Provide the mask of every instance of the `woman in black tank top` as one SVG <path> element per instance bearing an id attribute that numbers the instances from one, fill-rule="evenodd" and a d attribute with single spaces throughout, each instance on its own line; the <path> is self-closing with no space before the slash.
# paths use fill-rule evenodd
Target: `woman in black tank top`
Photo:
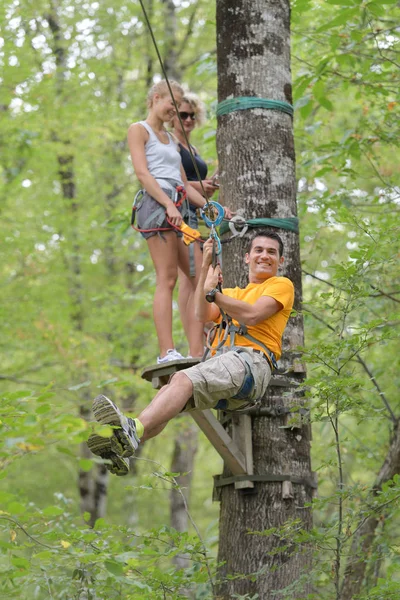
<path id="1" fill-rule="evenodd" d="M 192 243 L 187 250 L 190 256 L 191 276 L 190 280 L 179 270 L 179 288 L 178 303 L 182 322 L 189 345 L 189 356 L 200 357 L 204 354 L 204 343 L 203 324 L 196 321 L 194 314 L 194 292 L 201 266 L 202 256 L 199 243 Z M 194 94 L 185 94 L 179 108 L 179 112 L 189 144 L 191 133 L 195 127 L 203 122 L 204 106 Z M 178 140 L 181 153 L 182 163 L 187 179 L 196 190 L 203 194 L 203 190 L 198 178 L 178 117 L 173 118 L 173 133 Z M 198 153 L 195 147 L 190 145 L 205 192 L 209 199 L 219 187 L 213 184 L 213 180 L 207 177 L 208 169 L 206 163 Z M 198 229 L 198 218 L 195 206 L 189 204 L 189 210 L 183 213 L 184 220 L 191 228 Z"/>

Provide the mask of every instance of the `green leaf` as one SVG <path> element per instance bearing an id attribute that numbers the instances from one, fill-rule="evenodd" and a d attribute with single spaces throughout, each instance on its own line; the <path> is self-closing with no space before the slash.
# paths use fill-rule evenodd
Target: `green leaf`
<path id="1" fill-rule="evenodd" d="M 318 28 L 317 31 L 319 33 L 344 24 L 352 17 L 359 13 L 359 7 L 355 8 L 351 8 L 344 10 L 336 17 L 327 23 Z"/>
<path id="2" fill-rule="evenodd" d="M 61 508 L 57 506 L 47 506 L 43 511 L 43 513 L 46 517 L 47 516 L 53 517 L 58 516 L 64 513 L 64 509 Z"/>
<path id="3" fill-rule="evenodd" d="M 26 506 L 20 502 L 14 501 L 10 503 L 9 503 L 7 507 L 8 512 L 12 514 L 22 514 L 26 512 Z"/>
<path id="4" fill-rule="evenodd" d="M 48 550 L 49 551 L 43 551 L 33 555 L 32 558 L 34 558 L 40 560 L 44 560 L 53 558 L 54 553 L 52 551 Z"/>
<path id="5" fill-rule="evenodd" d="M 361 0 L 326 0 L 327 4 L 337 5 L 346 6 L 354 6 L 354 4 L 360 4 L 361 2 Z"/>
<path id="6" fill-rule="evenodd" d="M 89 387 L 91 385 L 91 381 L 90 380 L 86 380 L 86 381 L 76 385 L 68 387 L 68 390 L 71 391 L 77 391 L 85 387 Z"/>
<path id="7" fill-rule="evenodd" d="M 26 570 L 30 569 L 31 565 L 29 561 L 27 559 L 20 557 L 11 557 L 11 564 L 18 568 L 22 568 Z"/>
<path id="8" fill-rule="evenodd" d="M 80 459 L 78 465 L 79 463 L 79 468 L 84 471 L 87 472 L 91 470 L 93 466 L 93 461 L 90 459 Z"/>
<path id="9" fill-rule="evenodd" d="M 107 570 L 111 573 L 116 576 L 120 576 L 123 575 L 124 569 L 123 565 L 120 563 L 114 561 L 106 560 L 104 564 Z"/>
<path id="10" fill-rule="evenodd" d="M 36 414 L 40 414 L 39 415 L 48 413 L 49 412 L 50 412 L 52 407 L 48 404 L 44 404 L 40 406 L 35 410 Z"/>
<path id="11" fill-rule="evenodd" d="M 104 386 L 108 385 L 112 383 L 116 383 L 118 380 L 117 376 L 112 378 L 106 379 L 107 380 L 103 380 L 95 387 L 100 388 Z"/>
<path id="12" fill-rule="evenodd" d="M 36 402 L 42 402 L 50 398 L 56 397 L 54 396 L 57 395 L 53 392 L 46 392 L 40 395 L 36 398 Z"/>
<path id="13" fill-rule="evenodd" d="M 97 519 L 94 525 L 94 529 L 100 529 L 106 527 L 107 524 L 104 518 L 101 518 Z"/>
<path id="14" fill-rule="evenodd" d="M 58 445 L 56 448 L 57 448 L 58 452 L 62 453 L 75 458 L 76 455 L 75 454 L 70 448 Z"/>

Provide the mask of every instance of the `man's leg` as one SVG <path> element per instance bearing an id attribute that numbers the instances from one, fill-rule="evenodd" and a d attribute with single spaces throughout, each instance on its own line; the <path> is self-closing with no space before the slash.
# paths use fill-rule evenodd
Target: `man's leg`
<path id="1" fill-rule="evenodd" d="M 98 443 L 96 446 L 97 454 L 105 458 L 112 459 L 109 455 L 109 450 L 121 457 L 128 457 L 133 455 L 140 442 L 158 435 L 172 418 L 180 413 L 193 393 L 193 384 L 184 373 L 180 372 L 174 375 L 170 383 L 162 388 L 157 394 L 148 407 L 139 415 L 138 420 L 145 430 L 138 436 L 137 429 L 139 424 L 133 419 L 124 415 L 112 401 L 102 394 L 93 401 L 93 410 L 96 420 L 101 423 L 110 425 L 115 428 L 112 437 L 108 440 L 104 437 L 104 453 Z"/>
<path id="2" fill-rule="evenodd" d="M 142 411 L 138 417 L 144 428 L 145 433 L 155 429 L 162 425 L 166 425 L 171 419 L 180 413 L 193 393 L 193 385 L 190 379 L 186 376 L 184 372 L 178 372 L 172 377 L 171 382 L 162 388 L 147 407 Z"/>

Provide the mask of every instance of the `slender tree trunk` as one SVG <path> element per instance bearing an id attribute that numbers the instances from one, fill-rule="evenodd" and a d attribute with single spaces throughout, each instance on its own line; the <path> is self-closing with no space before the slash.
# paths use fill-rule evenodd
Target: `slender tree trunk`
<path id="1" fill-rule="evenodd" d="M 295 547 L 288 536 L 284 539 L 279 535 L 257 536 L 248 532 L 277 528 L 296 519 L 306 531 L 312 524 L 311 510 L 304 505 L 311 500 L 311 488 L 305 483 L 293 483 L 284 489 L 283 483 L 257 482 L 253 494 L 245 495 L 231 485 L 222 486 L 221 501 L 219 561 L 224 564 L 220 570 L 219 598 L 230 599 L 236 594 L 258 594 L 258 598 L 279 600 L 284 597 L 279 591 L 298 580 L 310 568 L 310 553 L 307 548 Z M 296 216 L 296 194 L 295 157 L 292 118 L 285 113 L 263 109 L 239 110 L 219 118 L 217 135 L 222 203 L 244 214 L 246 218 L 284 218 Z M 291 103 L 290 40 L 290 0 L 217 0 L 218 98 L 220 102 L 231 97 L 254 96 Z M 254 473 L 258 475 L 289 475 L 310 479 L 310 429 L 307 423 L 299 429 L 283 428 L 285 418 L 252 417 L 252 436 Z M 305 375 L 293 368 L 296 346 L 303 344 L 303 325 L 301 315 L 290 319 L 284 338 L 282 364 L 288 371 L 289 384 L 285 388 L 270 387 L 261 405 L 269 407 L 298 405 L 302 398 L 296 391 L 296 385 Z M 223 247 L 224 286 L 247 285 L 247 278 L 243 260 L 247 239 L 238 239 Z M 276 229 L 284 240 L 286 260 L 281 273 L 293 280 L 296 294 L 295 309 L 301 308 L 301 278 L 298 234 Z M 307 585 L 296 587 L 296 599 L 305 598 L 308 590 Z M 224 579 L 228 575 L 247 574 L 258 573 L 256 578 Z"/>
<path id="2" fill-rule="evenodd" d="M 173 0 L 162 0 L 162 2 L 165 6 L 164 37 L 165 49 L 163 53 L 164 55 L 164 66 L 169 78 L 177 80 L 181 75 L 179 67 L 177 63 L 177 25 L 176 8 Z"/>
<path id="3" fill-rule="evenodd" d="M 60 180 L 68 230 L 65 234 L 69 237 L 72 249 L 67 264 L 69 273 L 72 328 L 80 335 L 84 330 L 84 316 L 80 240 L 76 226 L 79 218 L 79 206 L 76 196 L 76 184 L 74 172 L 74 158 L 73 151 L 69 139 L 60 137 L 59 132 L 54 132 L 54 138 L 58 145 L 63 144 L 63 151 L 59 152 L 57 156 Z M 90 513 L 90 524 L 93 525 L 97 519 L 105 514 L 107 493 L 108 474 L 106 468 L 102 465 L 98 465 L 89 472 L 79 470 L 78 482 L 81 504 L 81 511 Z M 56 76 L 56 96 L 61 105 L 63 101 L 66 62 L 65 42 L 59 20 L 61 7 L 54 1 L 46 18 L 53 36 L 53 50 L 55 57 L 57 69 Z M 80 415 L 85 419 L 90 419 L 90 397 L 84 393 L 80 410 Z M 91 456 L 86 444 L 82 444 L 81 453 L 84 458 Z"/>
<path id="4" fill-rule="evenodd" d="M 184 532 L 188 530 L 188 516 L 184 501 L 183 494 L 188 506 L 190 497 L 190 491 L 193 473 L 194 461 L 198 446 L 198 427 L 191 422 L 182 421 L 182 425 L 175 436 L 173 453 L 170 468 L 171 472 L 183 474 L 175 478 L 182 490 L 172 490 L 170 498 L 170 525 L 179 532 Z M 182 74 L 178 61 L 177 38 L 177 23 L 176 8 L 173 0 L 161 0 L 165 6 L 165 20 L 164 27 L 165 37 L 164 66 L 168 77 L 180 81 Z M 179 556 L 173 559 L 174 564 L 180 568 L 189 567 L 189 562 L 185 557 Z"/>
<path id="5" fill-rule="evenodd" d="M 198 428 L 196 424 L 191 421 L 181 419 L 180 433 L 175 437 L 174 451 L 171 463 L 171 471 L 182 474 L 175 478 L 180 487 L 180 490 L 172 489 L 171 491 L 170 512 L 171 526 L 180 532 L 184 532 L 188 530 L 188 516 L 185 504 L 188 506 L 193 474 L 193 469 L 194 461 L 198 446 Z M 174 563 L 180 568 L 184 568 L 189 566 L 189 560 L 181 556 L 174 557 Z"/>
<path id="6" fill-rule="evenodd" d="M 354 535 L 341 589 L 340 600 L 351 600 L 359 594 L 362 590 L 367 567 L 369 553 L 374 542 L 377 528 L 380 522 L 380 514 L 372 512 L 369 516 L 361 521 Z M 400 428 L 397 422 L 387 455 L 372 489 L 371 500 L 382 488 L 383 484 L 391 480 L 395 475 L 400 473 Z"/>

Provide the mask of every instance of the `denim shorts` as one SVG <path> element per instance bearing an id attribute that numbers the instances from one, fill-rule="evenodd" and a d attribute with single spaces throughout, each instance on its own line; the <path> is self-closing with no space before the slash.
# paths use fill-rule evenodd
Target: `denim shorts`
<path id="1" fill-rule="evenodd" d="M 153 229 L 160 229 L 174 231 L 178 237 L 182 237 L 183 234 L 170 226 L 166 218 L 166 212 L 165 208 L 145 191 L 143 191 L 143 194 L 136 206 L 136 220 L 138 229 L 148 230 Z M 143 238 L 147 239 L 156 235 L 162 235 L 165 231 L 140 231 Z M 173 200 L 175 196 L 175 190 L 167 189 L 162 190 Z M 177 208 L 182 213 L 182 206 Z"/>

